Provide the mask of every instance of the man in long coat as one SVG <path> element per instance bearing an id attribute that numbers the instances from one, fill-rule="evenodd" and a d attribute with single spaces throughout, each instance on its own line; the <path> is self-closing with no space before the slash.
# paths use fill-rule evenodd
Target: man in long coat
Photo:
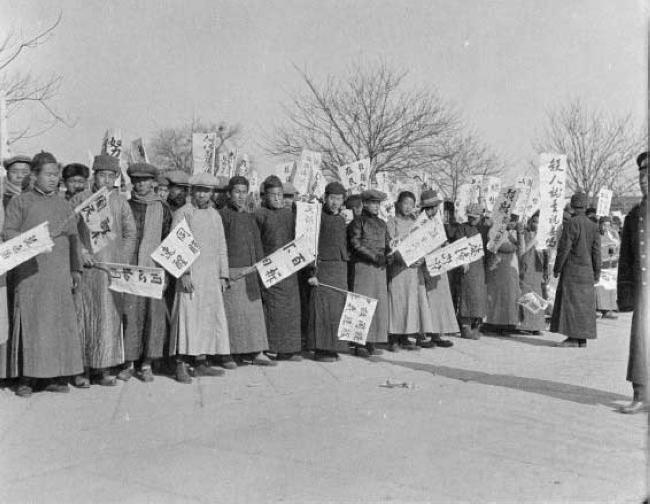
<path id="1" fill-rule="evenodd" d="M 583 193 L 575 193 L 571 199 L 571 206 L 575 214 L 563 227 L 554 266 L 554 276 L 559 279 L 551 322 L 551 332 L 565 334 L 568 338 L 557 346 L 564 347 L 586 347 L 586 339 L 595 339 L 597 335 L 595 311 L 596 309 L 594 284 L 599 281 L 601 266 L 600 235 L 598 225 L 585 216 L 585 209 L 587 205 L 587 196 Z"/>
<path id="2" fill-rule="evenodd" d="M 621 408 L 620 412 L 631 414 L 647 410 L 647 362 L 648 310 L 648 288 L 647 259 L 648 247 L 646 234 L 647 230 L 648 153 L 644 152 L 637 158 L 640 185 L 643 197 L 641 203 L 632 208 L 625 221 L 622 233 L 617 282 L 618 303 L 620 311 L 633 311 L 627 378 L 633 385 L 633 399 L 631 403 Z"/>

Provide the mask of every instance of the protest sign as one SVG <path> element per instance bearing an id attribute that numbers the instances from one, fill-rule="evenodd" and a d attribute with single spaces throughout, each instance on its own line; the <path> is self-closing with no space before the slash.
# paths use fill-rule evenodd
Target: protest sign
<path id="1" fill-rule="evenodd" d="M 145 148 L 144 143 L 142 138 L 135 139 L 131 142 L 130 151 L 131 162 L 136 163 L 147 163 L 149 162 L 147 154 Z"/>
<path id="2" fill-rule="evenodd" d="M 448 245 L 433 252 L 425 257 L 425 261 L 428 272 L 433 277 L 465 264 L 469 264 L 479 259 L 484 256 L 483 242 L 480 234 L 476 234 L 470 238 L 462 238 Z"/>
<path id="3" fill-rule="evenodd" d="M 105 134 L 103 139 L 101 153 L 106 154 L 119 159 L 121 158 L 122 151 L 123 147 L 122 136 L 121 130 L 117 129 L 108 129 Z"/>
<path id="4" fill-rule="evenodd" d="M 424 257 L 442 245 L 448 239 L 443 226 L 439 225 L 435 219 L 429 219 L 423 211 L 407 236 L 405 237 L 396 244 L 395 251 L 399 252 L 405 264 L 409 267 L 419 259 Z"/>
<path id="5" fill-rule="evenodd" d="M 354 194 L 358 194 L 370 188 L 370 171 L 371 173 L 370 159 L 363 159 L 349 164 L 338 167 L 338 172 L 342 185 L 349 191 Z"/>
<path id="6" fill-rule="evenodd" d="M 469 184 L 470 186 L 470 203 L 479 203 L 481 195 L 481 191 L 483 184 L 483 176 L 479 175 L 471 176 Z"/>
<path id="7" fill-rule="evenodd" d="M 502 188 L 492 213 L 492 219 L 493 223 L 489 230 L 488 236 L 489 238 L 487 249 L 494 253 L 498 252 L 498 249 L 507 239 L 508 234 L 507 227 L 510 221 L 520 190 L 512 188 Z"/>
<path id="8" fill-rule="evenodd" d="M 295 235 L 297 239 L 303 237 L 307 240 L 310 252 L 316 257 L 318 250 L 318 242 L 321 220 L 322 205 L 318 203 L 299 202 L 295 202 L 296 208 L 296 214 Z"/>
<path id="9" fill-rule="evenodd" d="M 308 193 L 319 198 L 324 197 L 325 190 L 327 183 L 327 181 L 324 176 L 320 168 L 316 171 L 312 172 L 312 176 Z"/>
<path id="10" fill-rule="evenodd" d="M 549 304 L 549 302 L 547 301 L 534 291 L 530 291 L 520 296 L 516 303 L 533 314 L 537 314 L 541 312 L 545 311 Z"/>
<path id="11" fill-rule="evenodd" d="M 481 189 L 481 197 L 487 211 L 488 210 L 491 213 L 498 198 L 501 187 L 501 180 L 499 177 L 491 176 L 484 176 L 483 179 Z"/>
<path id="12" fill-rule="evenodd" d="M 371 179 L 371 187 L 384 193 L 388 196 L 384 201 L 380 202 L 379 217 L 386 222 L 391 217 L 395 217 L 395 210 L 394 203 L 396 199 L 396 194 L 397 184 L 395 174 L 385 171 L 380 172 L 376 172 Z"/>
<path id="13" fill-rule="evenodd" d="M 611 204 L 613 193 L 613 191 L 605 188 L 601 188 L 598 194 L 597 208 L 596 215 L 599 216 L 608 216 L 610 211 Z"/>
<path id="14" fill-rule="evenodd" d="M 115 292 L 125 293 L 129 294 L 157 299 L 162 299 L 163 295 L 164 281 L 164 270 L 160 268 L 136 266 L 127 264 L 105 263 L 97 263 L 96 266 L 100 269 L 105 270 L 109 275 L 110 280 L 109 289 Z"/>
<path id="15" fill-rule="evenodd" d="M 192 133 L 192 174 L 197 174 L 204 173 L 215 174 L 215 164 L 217 135 L 215 131 L 210 133 Z"/>
<path id="16" fill-rule="evenodd" d="M 358 294 L 351 292 L 347 292 L 346 296 L 346 300 L 339 324 L 337 336 L 339 340 L 348 341 L 361 345 L 365 344 L 375 311 L 377 304 L 377 300 Z"/>
<path id="17" fill-rule="evenodd" d="M 314 261 L 315 257 L 312 252 L 310 242 L 304 237 L 300 237 L 277 250 L 259 262 L 255 264 L 257 270 L 264 285 L 267 289 L 295 273 Z"/>
<path id="18" fill-rule="evenodd" d="M 294 170 L 291 178 L 291 182 L 298 193 L 304 195 L 310 193 L 310 185 L 312 178 L 312 174 L 320 170 L 322 159 L 321 153 L 303 149 L 303 150 Z"/>
<path id="19" fill-rule="evenodd" d="M 75 209 L 75 213 L 80 215 L 89 233 L 91 251 L 93 254 L 99 251 L 115 238 L 112 213 L 108 204 L 109 193 L 107 188 L 103 187 L 80 204 Z"/>
<path id="20" fill-rule="evenodd" d="M 539 175 L 540 193 L 540 211 L 539 224 L 537 236 L 541 249 L 555 248 L 559 238 L 559 232 L 562 221 L 564 205 L 567 164 L 566 155 L 543 153 L 540 157 Z"/>
<path id="21" fill-rule="evenodd" d="M 247 154 L 242 154 L 241 159 L 238 161 L 237 166 L 235 173 L 238 176 L 248 177 L 250 172 L 250 166 Z"/>
<path id="22" fill-rule="evenodd" d="M 184 219 L 175 226 L 167 237 L 155 251 L 151 254 L 151 258 L 166 269 L 169 273 L 178 278 L 188 270 L 200 254 L 200 248 L 193 236 L 186 220 Z"/>
<path id="23" fill-rule="evenodd" d="M 531 177 L 527 177 L 520 177 L 516 180 L 515 187 L 518 191 L 516 199 L 511 213 L 517 215 L 520 221 L 524 220 L 526 216 L 526 210 L 530 196 L 531 196 L 533 181 Z"/>
<path id="24" fill-rule="evenodd" d="M 0 245 L 0 274 L 3 274 L 21 264 L 41 253 L 50 252 L 55 244 L 51 239 L 47 221 L 1 244 Z"/>
<path id="25" fill-rule="evenodd" d="M 463 223 L 467 221 L 467 216 L 466 212 L 467 206 L 471 203 L 472 191 L 472 186 L 469 184 L 463 184 L 458 187 L 457 192 L 456 198 L 454 202 L 455 210 L 455 219 L 457 223 Z"/>
<path id="26" fill-rule="evenodd" d="M 215 152 L 214 175 L 220 177 L 224 177 L 229 180 L 233 176 L 236 174 L 238 152 L 237 148 L 227 141 L 223 141 L 219 146 L 218 138 L 215 141 Z M 247 162 L 247 168 L 250 168 Z"/>

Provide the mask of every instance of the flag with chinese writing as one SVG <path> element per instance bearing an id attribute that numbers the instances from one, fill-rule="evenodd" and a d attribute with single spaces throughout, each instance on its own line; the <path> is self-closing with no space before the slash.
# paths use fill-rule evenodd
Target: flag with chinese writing
<path id="1" fill-rule="evenodd" d="M 522 176 L 516 179 L 515 187 L 518 191 L 511 213 L 517 215 L 520 221 L 525 220 L 528 202 L 531 196 L 533 185 L 533 181 L 531 177 Z"/>
<path id="2" fill-rule="evenodd" d="M 481 189 L 481 196 L 486 209 L 491 212 L 498 198 L 501 187 L 501 180 L 499 177 L 491 176 L 484 176 L 483 179 Z"/>
<path id="3" fill-rule="evenodd" d="M 213 174 L 219 177 L 224 177 L 228 179 L 235 175 L 236 169 L 236 163 L 238 156 L 238 149 L 228 141 L 223 141 L 215 150 L 216 161 Z M 249 169 L 248 160 L 246 157 L 246 168 Z M 215 137 L 215 145 L 218 143 Z"/>
<path id="4" fill-rule="evenodd" d="M 496 253 L 499 248 L 508 238 L 508 232 L 507 227 L 510 222 L 511 218 L 520 190 L 511 187 L 501 188 L 499 196 L 492 213 L 492 219 L 493 223 L 489 230 L 488 235 L 489 239 L 487 247 L 489 251 Z"/>
<path id="5" fill-rule="evenodd" d="M 422 258 L 442 245 L 447 239 L 446 233 L 441 220 L 437 219 L 430 219 L 426 216 L 426 212 L 422 212 L 411 229 L 408 235 L 398 242 L 394 248 L 399 252 L 405 264 L 409 267 L 419 259 Z"/>
<path id="6" fill-rule="evenodd" d="M 540 249 L 556 248 L 559 238 L 559 232 L 563 216 L 565 193 L 565 187 L 567 167 L 566 155 L 544 153 L 540 155 L 539 176 L 540 198 L 540 212 L 537 236 Z"/>
<path id="7" fill-rule="evenodd" d="M 200 248 L 194 237 L 185 218 L 182 221 L 175 226 L 167 237 L 155 251 L 151 255 L 152 260 L 159 264 L 175 277 L 178 278 L 186 272 L 200 254 Z"/>
<path id="8" fill-rule="evenodd" d="M 80 204 L 75 208 L 75 212 L 81 217 L 88 231 L 90 241 L 91 253 L 96 253 L 102 249 L 111 241 L 115 238 L 112 214 L 108 203 L 109 193 L 107 188 L 103 187 Z"/>
<path id="9" fill-rule="evenodd" d="M 426 266 L 429 273 L 432 277 L 439 275 L 457 267 L 474 262 L 484 256 L 483 242 L 480 233 L 468 238 L 464 237 L 448 245 L 433 252 L 425 257 Z"/>
<path id="10" fill-rule="evenodd" d="M 370 159 L 364 159 L 349 164 L 338 167 L 338 171 L 339 177 L 343 186 L 354 194 L 359 194 L 370 188 L 370 174 L 371 170 Z"/>
<path id="11" fill-rule="evenodd" d="M 257 270 L 264 285 L 267 289 L 295 273 L 314 261 L 315 257 L 312 249 L 313 245 L 304 236 L 298 238 L 284 246 L 255 264 Z"/>
<path id="12" fill-rule="evenodd" d="M 209 133 L 192 133 L 192 173 L 196 174 L 204 173 L 215 174 L 215 161 L 217 137 L 216 131 Z"/>
<path id="13" fill-rule="evenodd" d="M 321 153 L 303 149 L 300 158 L 297 163 L 292 175 L 291 181 L 296 190 L 300 194 L 308 194 L 310 190 L 310 183 L 312 179 L 312 174 L 316 171 L 320 171 L 322 159 Z"/>
<path id="14" fill-rule="evenodd" d="M 308 243 L 309 249 L 314 256 L 317 256 L 318 246 L 318 242 L 321 220 L 322 205 L 319 203 L 311 203 L 299 201 L 295 202 L 296 208 L 296 213 L 295 236 L 299 238 L 304 236 Z"/>
<path id="15" fill-rule="evenodd" d="M 109 289 L 115 292 L 126 293 L 138 296 L 148 297 L 156 299 L 162 299 L 164 286 L 164 270 L 160 268 L 136 266 L 127 264 L 105 263 L 99 263 L 97 266 L 101 269 L 105 270 L 109 275 L 110 282 Z"/>
<path id="16" fill-rule="evenodd" d="M 51 251 L 54 245 L 50 235 L 47 221 L 1 244 L 0 245 L 0 274 L 3 274 L 17 266 L 42 253 Z"/>
<path id="17" fill-rule="evenodd" d="M 347 292 L 346 300 L 339 324 L 337 336 L 339 340 L 349 341 L 361 345 L 365 345 L 368 334 L 377 304 L 377 300 L 352 292 Z"/>
<path id="18" fill-rule="evenodd" d="M 613 193 L 611 189 L 603 188 L 599 189 L 596 214 L 598 216 L 608 216 L 610 211 L 611 204 Z"/>

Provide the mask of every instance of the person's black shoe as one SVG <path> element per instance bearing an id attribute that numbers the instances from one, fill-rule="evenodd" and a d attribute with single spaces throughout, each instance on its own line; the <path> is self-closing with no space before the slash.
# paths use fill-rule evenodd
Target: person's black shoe
<path id="1" fill-rule="evenodd" d="M 453 342 L 448 340 L 443 339 L 439 336 L 436 337 L 434 336 L 431 341 L 437 346 L 443 348 L 453 347 Z"/>

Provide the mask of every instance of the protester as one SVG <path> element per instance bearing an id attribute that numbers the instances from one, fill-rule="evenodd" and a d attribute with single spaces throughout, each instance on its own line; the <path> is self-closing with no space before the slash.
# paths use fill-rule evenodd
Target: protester
<path id="1" fill-rule="evenodd" d="M 31 395 L 36 379 L 49 379 L 45 390 L 55 392 L 68 392 L 67 377 L 83 373 L 82 351 L 75 314 L 72 291 L 78 287 L 81 273 L 81 264 L 78 252 L 76 217 L 69 203 L 58 195 L 60 168 L 54 156 L 46 152 L 42 152 L 33 157 L 32 164 L 35 176 L 34 189 L 14 197 L 8 205 L 4 230 L 4 239 L 11 239 L 47 221 L 54 246 L 50 253 L 41 254 L 19 265 L 15 271 L 16 290 L 10 367 L 11 376 L 21 376 L 21 381 L 15 393 L 23 398 Z"/>
<path id="2" fill-rule="evenodd" d="M 345 202 L 345 206 L 347 210 L 352 210 L 353 214 L 353 217 L 357 217 L 361 215 L 363 211 L 363 202 L 360 194 L 353 194 L 348 197 Z"/>
<path id="3" fill-rule="evenodd" d="M 346 345 L 338 340 L 339 323 L 346 299 L 345 293 L 340 292 L 347 290 L 348 252 L 345 221 L 340 212 L 346 192 L 345 188 L 338 182 L 330 182 L 325 188 L 319 235 L 317 260 L 315 266 L 310 271 L 309 283 L 312 287 L 311 295 L 309 299 L 309 316 L 307 348 L 314 351 L 314 360 L 322 362 L 332 362 L 337 360 L 338 354 Z"/>
<path id="4" fill-rule="evenodd" d="M 443 222 L 447 236 L 451 238 L 455 236 L 458 225 L 455 216 L 455 203 L 452 201 L 444 201 L 443 206 Z M 447 278 L 455 311 L 457 314 L 459 305 L 460 295 L 459 289 L 461 272 L 459 268 L 455 268 L 447 271 Z"/>
<path id="5" fill-rule="evenodd" d="M 66 200 L 70 201 L 76 195 L 86 190 L 87 190 L 88 180 L 90 175 L 90 171 L 88 167 L 82 164 L 77 163 L 73 163 L 65 166 L 62 171 L 62 177 L 64 185 L 66 189 L 65 196 Z"/>
<path id="6" fill-rule="evenodd" d="M 155 191 L 162 200 L 166 202 L 169 192 L 169 188 L 170 182 L 168 176 L 164 174 L 160 174 L 157 179 L 157 185 Z"/>
<path id="7" fill-rule="evenodd" d="M 376 343 L 386 343 L 388 336 L 388 300 L 386 276 L 386 266 L 393 262 L 393 256 L 389 255 L 390 249 L 390 240 L 386 223 L 378 217 L 380 203 L 388 197 L 385 193 L 375 190 L 367 190 L 362 193 L 363 212 L 350 223 L 347 230 L 349 246 L 351 253 L 354 275 L 352 279 L 352 291 L 377 300 L 377 304 L 369 330 L 365 347 L 355 346 L 355 354 L 362 357 L 382 354 L 381 350 L 376 348 Z"/>
<path id="8" fill-rule="evenodd" d="M 259 231 L 254 216 L 246 212 L 246 204 L 249 191 L 249 182 L 245 177 L 235 176 L 229 180 L 228 201 L 225 207 L 219 211 L 222 219 L 227 247 L 230 276 L 230 287 L 223 295 L 228 328 L 230 350 L 237 363 L 249 362 L 256 365 L 276 365 L 276 361 L 271 361 L 263 352 L 269 349 L 260 287 L 257 272 L 252 266 L 263 259 L 264 253 Z M 229 364 L 221 363 L 228 368 Z"/>
<path id="9" fill-rule="evenodd" d="M 19 195 L 30 184 L 31 168 L 31 158 L 24 155 L 16 155 L 3 161 L 3 165 L 6 170 L 7 174 L 4 184 L 3 205 L 6 208 L 10 200 L 15 196 Z"/>
<path id="10" fill-rule="evenodd" d="M 599 230 L 601 238 L 601 250 L 602 270 L 616 268 L 620 245 L 620 239 L 613 234 L 611 227 L 611 218 L 607 216 L 602 216 L 599 221 Z M 600 282 L 595 286 L 596 308 L 597 312 L 605 319 L 617 320 L 618 316 L 614 313 L 618 310 L 616 288 L 608 288 Z"/>
<path id="11" fill-rule="evenodd" d="M 529 218 L 524 231 L 519 237 L 518 249 L 520 290 L 522 294 L 533 292 L 543 299 L 543 290 L 542 285 L 548 282 L 548 263 L 545 251 L 538 249 L 537 233 L 539 222 L 539 210 Z M 533 313 L 523 307 L 519 307 L 520 321 L 518 330 L 538 335 L 546 328 L 545 317 L 545 312 Z"/>
<path id="12" fill-rule="evenodd" d="M 595 298 L 594 284 L 599 281 L 601 267 L 600 236 L 597 225 L 584 215 L 588 197 L 583 193 L 576 193 L 571 198 L 571 206 L 575 214 L 563 227 L 554 266 L 554 276 L 559 279 L 551 321 L 551 331 L 568 336 L 566 340 L 558 345 L 562 347 L 586 347 L 587 339 L 596 339 Z"/>
<path id="13" fill-rule="evenodd" d="M 117 375 L 118 379 L 126 381 L 135 375 L 144 382 L 153 382 L 152 362 L 163 357 L 163 351 L 167 338 L 167 309 L 164 300 L 126 294 L 124 298 L 125 308 L 124 340 L 125 348 L 125 368 Z M 152 267 L 156 266 L 150 256 L 168 234 L 171 228 L 172 214 L 167 204 L 154 192 L 153 182 L 158 175 L 158 170 L 155 166 L 145 163 L 136 163 L 129 167 L 127 173 L 133 184 L 132 196 L 129 202 L 135 220 L 137 232 L 137 247 L 130 262 L 139 266 Z M 136 372 L 135 366 L 137 362 L 140 366 Z"/>
<path id="14" fill-rule="evenodd" d="M 647 339 L 649 331 L 648 320 L 648 268 L 646 235 L 648 230 L 647 219 L 648 171 L 648 153 L 644 152 L 637 157 L 637 164 L 639 168 L 639 183 L 642 195 L 642 201 L 633 207 L 625 219 L 623 228 L 617 280 L 618 304 L 621 311 L 633 311 L 627 375 L 627 381 L 632 382 L 633 396 L 631 403 L 619 409 L 623 413 L 632 414 L 647 411 L 648 405 L 647 384 L 648 380 L 647 361 Z"/>
<path id="15" fill-rule="evenodd" d="M 171 329 L 169 351 L 170 355 L 177 355 L 176 380 L 182 383 L 191 383 L 191 378 L 188 372 L 188 357 L 194 357 L 194 376 L 218 376 L 223 374 L 223 370 L 210 367 L 207 361 L 207 355 L 230 356 L 230 349 L 227 324 L 223 301 L 223 293 L 228 287 L 229 279 L 228 257 L 223 227 L 220 215 L 210 204 L 211 197 L 217 184 L 217 179 L 212 175 L 203 173 L 190 177 L 191 200 L 173 214 L 172 228 L 185 220 L 200 250 L 200 254 L 191 266 L 176 283 L 176 301 L 174 307 L 173 324 Z"/>
<path id="16" fill-rule="evenodd" d="M 263 288 L 263 297 L 267 330 L 268 334 L 269 352 L 275 354 L 277 360 L 285 360 L 298 361 L 303 360 L 300 354 L 301 350 L 300 304 L 298 280 L 296 275 L 292 275 L 267 289 Z M 255 218 L 260 231 L 264 255 L 269 255 L 291 242 L 294 238 L 295 217 L 290 208 L 285 207 L 282 181 L 276 176 L 272 175 L 266 178 L 263 184 L 263 196 L 262 207 L 255 212 Z"/>
<path id="17" fill-rule="evenodd" d="M 171 211 L 174 212 L 186 204 L 187 200 L 189 185 L 189 177 L 187 173 L 181 170 L 173 170 L 165 173 L 165 176 L 168 181 L 168 185 L 167 189 L 168 193 L 166 199 L 161 197 L 162 201 L 166 201 Z"/>

